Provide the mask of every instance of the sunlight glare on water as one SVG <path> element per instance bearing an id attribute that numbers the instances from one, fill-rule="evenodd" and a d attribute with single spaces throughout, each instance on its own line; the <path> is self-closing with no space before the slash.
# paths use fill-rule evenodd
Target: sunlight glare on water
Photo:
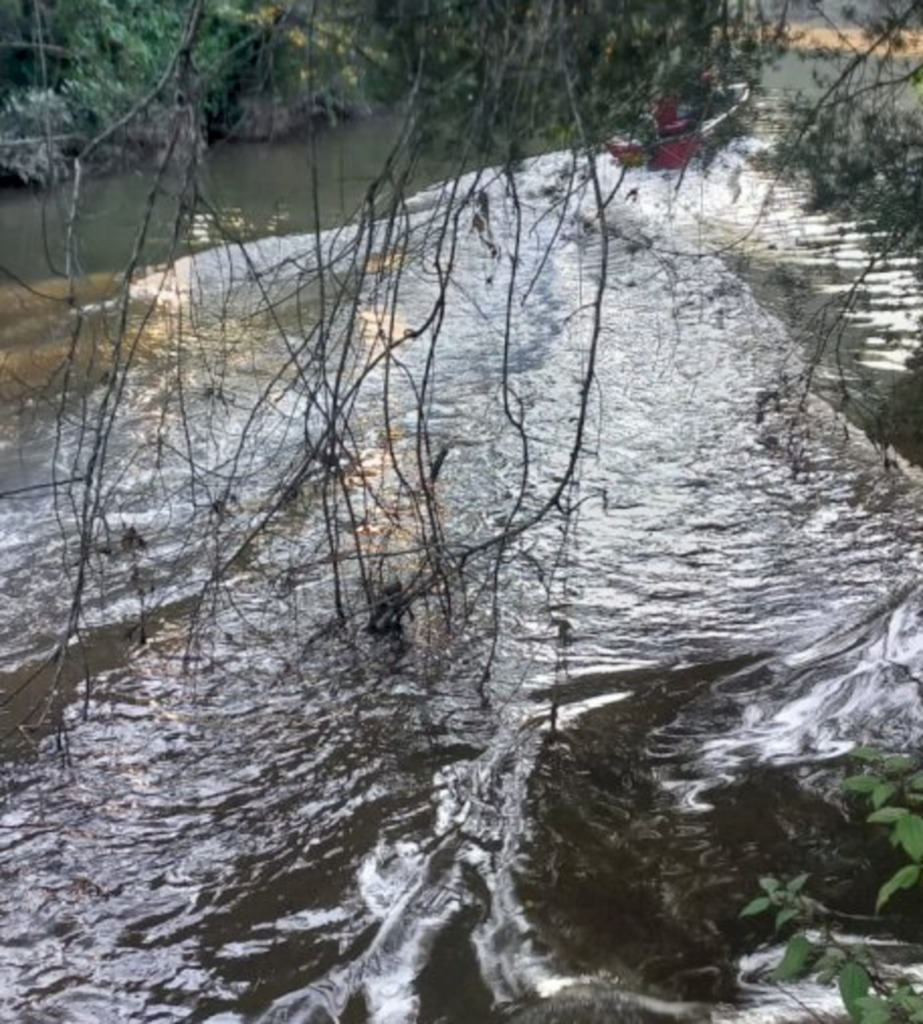
<path id="1" fill-rule="evenodd" d="M 765 852 L 733 831 L 756 773 L 829 760 L 858 740 L 906 741 L 923 734 L 916 581 L 919 495 L 903 478 L 883 473 L 875 452 L 819 405 L 803 417 L 782 406 L 757 423 L 758 395 L 800 368 L 801 350 L 716 254 L 740 204 L 764 187 L 739 147 L 677 185 L 676 176 L 631 172 L 605 213 L 609 263 L 586 191 L 564 203 L 568 157 L 540 157 L 521 171 L 515 205 L 500 176 L 487 181 L 494 237 L 506 245 L 521 214 L 522 249 L 495 259 L 476 230 L 461 230 L 435 373 L 429 426 L 453 446 L 440 481 L 448 543 L 477 542 L 507 507 L 519 460 L 497 397 L 507 291 L 515 290 L 509 368 L 535 440 L 527 501 L 537 506 L 567 462 L 566 431 L 577 406 L 596 283 L 605 272 L 596 381 L 572 535 L 564 555 L 556 525 L 540 528 L 503 590 L 504 627 L 485 703 L 478 696 L 477 636 L 448 638 L 444 651 L 364 636 L 351 645 L 329 636 L 308 647 L 328 578 L 294 572 L 317 551 L 319 524 L 294 513 L 215 598 L 196 674 L 184 672 L 185 631 L 169 617 L 147 648 L 98 680 L 88 721 L 73 728 L 69 768 L 48 757 L 8 764 L 0 838 L 4 884 L 0 964 L 6 1019 L 24 1021 L 402 1022 L 495 1019 L 554 975 L 596 970 L 679 997 L 732 998 L 733 941 L 720 933 Z M 113 454 L 114 536 L 134 523 L 151 541 L 142 552 L 103 555 L 91 624 L 129 620 L 139 572 L 167 611 L 207 579 L 214 546 L 228 553 L 252 525 L 276 471 L 296 457 L 304 418 L 297 382 L 276 380 L 273 363 L 291 342 L 263 323 L 264 345 L 228 359 L 219 398 L 211 360 L 228 338 L 207 333 L 185 417 L 172 417 L 158 353 L 146 354 L 129 391 Z M 41 498 L 24 507 L 4 505 L 0 559 L 10 590 L 0 625 L 16 668 L 45 648 L 63 606 L 59 517 Z M 212 252 L 190 259 L 183 303 L 219 301 L 231 280 L 267 270 L 275 288 L 308 266 L 313 239 L 293 236 L 252 246 L 250 268 Z M 429 218 L 447 199 L 435 188 L 408 204 L 421 255 L 401 273 L 400 323 L 425 324 L 438 283 L 425 259 Z M 427 359 L 426 346 L 407 344 L 392 399 L 412 437 L 412 385 Z M 382 378 L 356 397 L 363 445 L 375 452 Z M 782 820 L 771 798 L 788 777 L 760 776 L 753 829 Z M 241 482 L 234 517 L 214 511 L 225 465 L 233 462 Z M 334 262 L 350 252 L 348 232 L 321 236 Z M 553 593 L 542 593 L 533 568 L 556 564 Z M 664 866 L 660 890 L 645 885 L 652 857 Z M 600 159 L 604 194 L 621 172 Z M 217 524 L 200 545 L 193 538 L 203 519 Z M 707 890 L 709 928 L 694 900 Z M 156 472 L 137 452 L 158 450 Z"/>

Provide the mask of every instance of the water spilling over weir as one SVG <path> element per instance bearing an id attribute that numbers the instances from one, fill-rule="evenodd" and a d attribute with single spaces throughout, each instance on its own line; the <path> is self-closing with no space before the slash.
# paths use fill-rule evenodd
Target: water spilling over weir
<path id="1" fill-rule="evenodd" d="M 3 479 L 11 490 L 73 475 L 96 428 L 113 420 L 89 551 L 79 509 L 43 490 L 18 493 L 0 503 L 1 618 L 8 742 L 16 733 L 18 707 L 53 675 L 60 624 L 69 615 L 76 553 L 90 566 L 76 646 L 93 674 L 86 722 L 74 687 L 67 765 L 52 757 L 50 738 L 6 761 L 0 864 L 7 896 L 0 914 L 0 1017 L 13 1021 L 499 1021 L 557 977 L 588 974 L 629 990 L 704 1003 L 722 1017 L 780 1016 L 777 993 L 740 979 L 751 936 L 736 915 L 762 872 L 816 870 L 825 895 L 855 909 L 875 902 L 870 882 L 855 877 L 862 844 L 837 803 L 831 769 L 854 742 L 911 747 L 922 735 L 918 483 L 883 467 L 878 451 L 822 404 L 775 392 L 802 372 L 805 350 L 719 254 L 733 230 L 781 243 L 783 216 L 766 219 L 768 186 L 740 146 L 684 179 L 630 171 L 599 219 L 587 186 L 560 156 L 539 158 L 516 174 L 452 182 L 411 199 L 398 231 L 349 229 L 204 252 L 135 283 L 130 320 L 138 348 L 113 410 L 107 365 L 94 365 L 73 403 L 15 402 L 0 440 Z M 566 473 L 584 398 L 588 415 L 579 471 L 564 495 L 570 516 L 551 515 L 504 544 L 494 588 L 472 589 L 464 629 L 445 631 L 423 602 L 400 636 L 329 630 L 332 568 L 322 557 L 331 528 L 414 587 L 421 528 L 449 551 L 477 548 L 542 507 Z M 349 467 L 358 494 L 373 480 L 376 501 L 324 518 L 320 505 L 324 464 L 302 462 L 331 415 L 315 379 L 340 366 L 350 412 Z M 447 449 L 429 492 L 411 500 L 398 472 L 416 470 Z M 350 327 L 360 349 L 304 333 L 319 318 Z M 323 306 L 332 279 L 350 300 L 339 310 Z M 600 159 L 604 195 L 620 173 Z M 589 392 L 580 391 L 592 345 L 595 371 Z M 440 254 L 451 249 L 451 276 L 441 276 Z"/>

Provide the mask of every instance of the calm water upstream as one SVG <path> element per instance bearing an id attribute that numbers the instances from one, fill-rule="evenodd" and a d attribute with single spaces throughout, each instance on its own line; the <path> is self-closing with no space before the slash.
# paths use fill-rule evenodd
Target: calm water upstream
<path id="1" fill-rule="evenodd" d="M 231 151 L 213 167 L 216 218 L 259 240 L 246 248 L 208 248 L 136 283 L 138 356 L 118 407 L 103 486 L 110 545 L 93 547 L 82 639 L 95 682 L 84 723 L 74 700 L 67 767 L 38 730 L 29 751 L 16 727 L 42 679 L 68 605 L 74 567 L 74 509 L 43 490 L 8 493 L 69 476 L 87 455 L 86 424 L 105 414 L 98 383 L 61 404 L 29 390 L 56 357 L 69 322 L 26 299 L 2 312 L 6 370 L 0 444 L 0 663 L 5 741 L 0 814 L 0 1020 L 28 1024 L 98 1022 L 499 1022 L 562 976 L 590 975 L 631 991 L 707 1003 L 721 1019 L 797 1017 L 800 1008 L 748 973 L 755 933 L 736 916 L 762 873 L 809 870 L 823 899 L 862 914 L 875 900 L 864 832 L 845 820 L 833 770 L 855 742 L 914 747 L 923 736 L 919 481 L 884 468 L 872 447 L 822 405 L 764 401 L 767 390 L 801 372 L 805 349 L 716 253 L 738 235 L 764 260 L 804 251 L 806 234 L 843 238 L 840 227 L 803 218 L 792 194 L 774 196 L 742 144 L 683 179 L 633 170 L 609 204 L 599 359 L 570 532 L 555 518 L 512 544 L 502 578 L 500 643 L 481 699 L 488 596 L 463 635 L 441 635 L 415 620 L 404 639 L 322 632 L 331 571 L 316 559 L 323 527 L 310 491 L 299 493 L 248 557 L 233 557 L 314 422 L 290 356 L 319 302 L 316 261 L 335 274 L 354 239 L 349 229 L 308 236 L 315 223 L 290 197 L 304 192 L 284 149 Z M 412 329 L 426 323 L 438 294 L 436 225 L 448 212 L 455 251 L 436 360 L 419 338 L 402 346 L 393 381 L 371 372 L 354 397 L 355 442 L 368 477 L 384 444 L 411 445 L 422 374 L 434 374 L 426 405 L 427 429 L 450 448 L 438 485 L 448 544 L 475 543 L 509 512 L 522 465 L 497 382 L 503 360 L 534 447 L 525 503 L 539 503 L 564 468 L 605 247 L 585 193 L 561 188 L 566 159 L 552 154 L 522 168 L 515 201 L 499 177 L 472 185 L 489 196 L 491 247 L 450 183 L 408 200 L 400 261 L 393 239 L 376 239 L 377 272 L 353 286 L 372 325 L 383 302 Z M 374 123 L 323 154 L 325 229 L 353 208 L 388 142 Z M 35 246 L 37 203 L 4 196 L 0 233 L 19 277 L 47 279 Z M 119 215 L 102 215 L 85 239 L 87 273 L 111 273 L 125 256 Z M 192 644 L 182 609 L 202 587 L 209 596 Z M 131 212 L 139 201 L 132 182 L 107 184 Z M 104 335 L 105 309 L 90 305 L 87 329 Z M 233 515 L 215 506 L 234 478 Z M 207 589 L 217 564 L 228 566 L 226 586 Z M 368 531 L 384 530 L 382 508 L 368 510 Z M 888 923 L 860 920 L 855 930 L 887 933 Z M 619 173 L 600 157 L 604 185 L 615 186 Z M 390 389 L 390 423 L 381 423 L 381 389 Z M 130 528 L 146 539 L 143 548 L 121 543 Z M 255 313 L 270 292 L 274 316 Z"/>

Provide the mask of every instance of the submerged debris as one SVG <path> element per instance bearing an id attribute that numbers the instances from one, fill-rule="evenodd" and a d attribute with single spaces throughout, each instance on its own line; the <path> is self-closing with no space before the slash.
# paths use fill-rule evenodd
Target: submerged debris
<path id="1" fill-rule="evenodd" d="M 132 525 L 130 525 L 123 531 L 120 542 L 121 549 L 125 552 L 135 552 L 147 549 L 147 542 L 137 529 Z"/>
<path id="2" fill-rule="evenodd" d="M 370 633 L 381 634 L 399 632 L 402 626 L 402 620 L 405 614 L 410 614 L 409 600 L 399 580 L 393 580 L 383 585 L 372 604 L 367 628 Z"/>

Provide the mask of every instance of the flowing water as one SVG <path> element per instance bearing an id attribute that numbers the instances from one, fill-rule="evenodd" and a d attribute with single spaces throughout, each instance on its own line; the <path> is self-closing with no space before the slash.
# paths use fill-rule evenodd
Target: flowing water
<path id="1" fill-rule="evenodd" d="M 316 562 L 321 527 L 311 493 L 300 493 L 255 554 L 240 558 L 241 542 L 285 467 L 297 461 L 313 418 L 297 379 L 279 375 L 305 314 L 319 304 L 316 278 L 298 278 L 319 252 L 316 238 L 294 234 L 200 254 L 135 284 L 139 346 L 112 434 L 105 485 L 106 535 L 94 534 L 80 646 L 95 680 L 85 707 L 74 691 L 66 762 L 40 729 L 16 729 L 56 665 L 55 638 L 69 613 L 75 561 L 74 510 L 41 485 L 68 475 L 94 417 L 105 416 L 106 369 L 90 346 L 84 384 L 62 405 L 11 371 L 0 443 L 0 617 L 6 758 L 0 836 L 0 1019 L 21 1022 L 498 1022 L 563 976 L 589 975 L 621 989 L 707 1003 L 721 1018 L 799 1016 L 799 1007 L 759 981 L 746 956 L 761 935 L 736 916 L 762 873 L 809 870 L 823 899 L 861 914 L 875 902 L 865 831 L 850 824 L 836 795 L 835 770 L 854 743 L 913 748 L 923 734 L 919 482 L 884 466 L 877 450 L 822 403 L 784 392 L 804 369 L 805 348 L 722 257 L 730 237 L 748 237 L 754 259 L 784 258 L 810 231 L 792 196 L 775 193 L 743 144 L 683 178 L 631 171 L 598 223 L 584 190 L 566 198 L 563 156 L 541 157 L 519 172 L 515 202 L 502 178 L 462 183 L 490 196 L 490 239 L 463 214 L 435 369 L 418 341 L 401 348 L 403 377 L 389 384 L 371 371 L 355 400 L 364 474 L 373 474 L 383 435 L 412 438 L 418 413 L 412 383 L 433 372 L 426 425 L 450 450 L 438 483 L 448 545 L 476 544 L 510 513 L 522 469 L 497 380 L 504 360 L 532 442 L 525 506 L 538 506 L 565 469 L 601 275 L 599 352 L 571 519 L 552 518 L 512 543 L 500 593 L 501 632 L 486 687 L 482 675 L 489 594 L 460 636 L 414 621 L 402 637 L 323 631 L 330 568 Z M 410 201 L 396 312 L 412 330 L 427 321 L 439 293 L 432 226 L 453 200 L 437 186 Z M 355 285 L 373 328 L 389 268 Z M 87 297 L 86 330 L 105 338 L 105 288 Z M 356 241 L 349 230 L 319 236 L 328 267 Z M 183 613 L 203 586 L 210 601 L 192 639 Z M 272 317 L 252 316 L 256 280 L 278 300 Z M 188 351 L 175 342 L 190 314 L 198 347 Z M 389 386 L 391 424 L 382 425 L 378 397 Z M 245 325 L 250 344 L 240 350 L 227 324 Z M 600 158 L 604 187 L 615 186 L 619 172 Z M 886 934 L 884 925 L 861 918 L 855 932 Z M 226 586 L 208 587 L 216 564 L 227 568 Z"/>

